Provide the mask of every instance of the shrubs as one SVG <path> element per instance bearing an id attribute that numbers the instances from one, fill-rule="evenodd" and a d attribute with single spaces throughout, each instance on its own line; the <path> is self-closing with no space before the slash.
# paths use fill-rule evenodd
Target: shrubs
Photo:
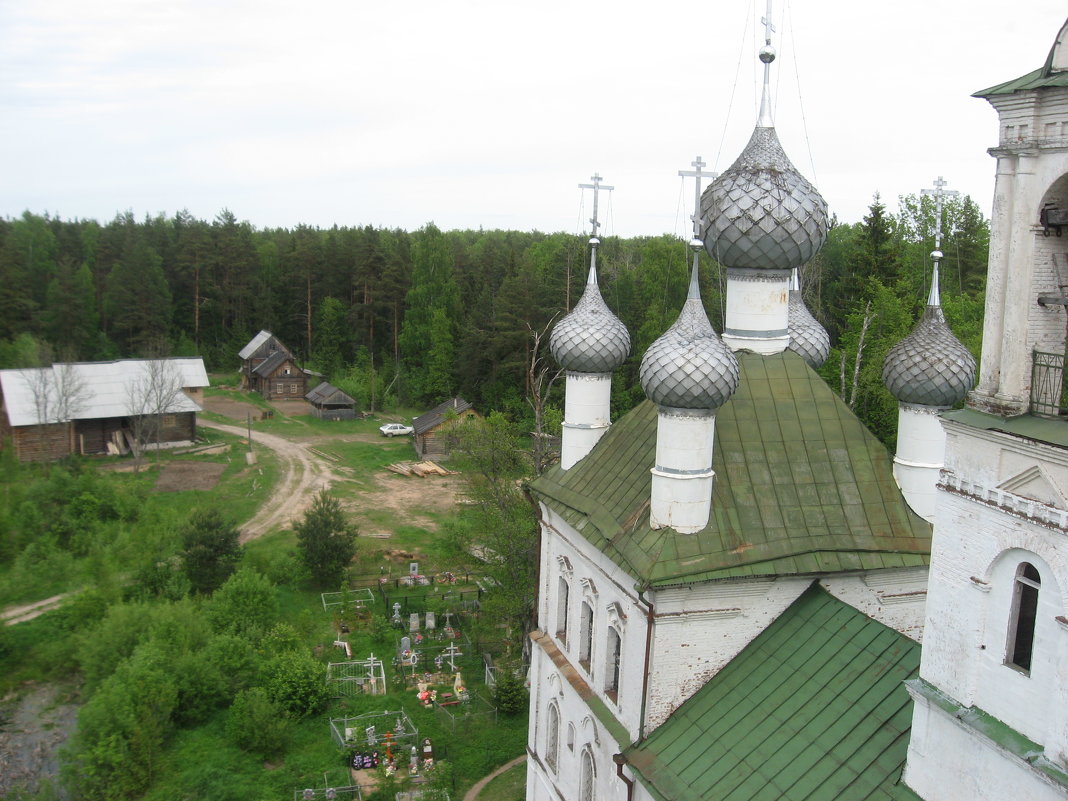
<path id="1" fill-rule="evenodd" d="M 241 748 L 266 758 L 276 755 L 284 748 L 288 740 L 292 723 L 280 705 L 271 700 L 264 688 L 254 687 L 239 693 L 231 706 L 226 725 L 227 736 Z"/>
<path id="2" fill-rule="evenodd" d="M 183 531 L 182 537 L 183 545 L 182 562 L 185 574 L 193 591 L 198 593 L 209 594 L 221 586 L 234 571 L 241 557 L 242 548 L 239 542 L 239 532 L 233 522 L 227 519 L 216 509 L 203 509 L 192 513 Z"/>
<path id="3" fill-rule="evenodd" d="M 277 601 L 275 588 L 269 580 L 252 570 L 243 568 L 232 575 L 214 594 L 206 606 L 208 617 L 216 631 L 238 635 L 255 642 L 261 638 L 277 618 Z"/>
<path id="4" fill-rule="evenodd" d="M 274 657 L 265 665 L 263 673 L 263 684 L 269 698 L 293 717 L 299 718 L 319 712 L 325 707 L 329 697 L 325 684 L 325 670 L 324 665 L 305 653 L 290 651 Z"/>

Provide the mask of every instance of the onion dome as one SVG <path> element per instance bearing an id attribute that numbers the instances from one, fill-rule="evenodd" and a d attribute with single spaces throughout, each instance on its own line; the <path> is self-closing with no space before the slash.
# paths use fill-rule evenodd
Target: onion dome
<path id="1" fill-rule="evenodd" d="M 953 334 L 946 323 L 942 309 L 937 305 L 928 305 L 913 332 L 890 349 L 883 364 L 883 381 L 890 393 L 900 402 L 939 407 L 950 407 L 962 399 L 975 383 L 976 364 L 972 355 Z"/>
<path id="2" fill-rule="evenodd" d="M 630 351 L 630 337 L 627 328 L 610 310 L 600 294 L 597 282 L 595 267 L 591 266 L 588 282 L 582 296 L 571 312 L 556 324 L 550 338 L 550 349 L 555 359 L 565 370 L 582 373 L 610 373 L 622 365 Z"/>
<path id="3" fill-rule="evenodd" d="M 813 368 L 818 368 L 825 362 L 829 354 L 830 345 L 829 334 L 808 309 L 803 300 L 795 269 L 793 280 L 789 294 L 788 321 L 788 330 L 790 341 L 788 348 L 799 355 Z"/>
<path id="4" fill-rule="evenodd" d="M 721 407 L 736 390 L 739 380 L 739 365 L 734 355 L 712 328 L 700 298 L 696 265 L 693 270 L 687 299 L 675 323 L 648 348 L 641 362 L 639 381 L 647 397 L 661 407 L 710 410 Z"/>
<path id="5" fill-rule="evenodd" d="M 705 190 L 701 202 L 701 213 L 704 220 L 702 235 L 709 256 L 728 267 L 785 270 L 805 264 L 820 249 L 828 233 L 827 205 L 815 187 L 800 174 L 783 151 L 774 127 L 758 126 L 738 159 Z"/>

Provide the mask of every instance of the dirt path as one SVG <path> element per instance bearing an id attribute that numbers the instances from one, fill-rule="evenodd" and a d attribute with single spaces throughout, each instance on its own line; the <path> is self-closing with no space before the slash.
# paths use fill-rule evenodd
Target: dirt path
<path id="1" fill-rule="evenodd" d="M 64 593 L 29 604 L 10 607 L 0 610 L 0 625 L 6 626 L 31 620 L 46 612 L 58 607 L 63 600 L 70 594 Z"/>
<path id="2" fill-rule="evenodd" d="M 240 541 L 244 543 L 275 529 L 287 526 L 302 515 L 311 504 L 316 493 L 343 478 L 335 472 L 328 461 L 312 454 L 304 444 L 291 441 L 279 436 L 260 432 L 253 432 L 253 448 L 264 447 L 271 449 L 278 456 L 281 473 L 278 483 L 267 500 L 251 520 L 242 527 Z M 242 437 L 248 437 L 247 428 L 200 419 L 197 425 Z"/>

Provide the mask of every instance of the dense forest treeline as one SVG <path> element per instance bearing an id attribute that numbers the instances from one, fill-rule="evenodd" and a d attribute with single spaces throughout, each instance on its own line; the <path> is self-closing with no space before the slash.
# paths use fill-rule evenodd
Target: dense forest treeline
<path id="1" fill-rule="evenodd" d="M 573 234 L 488 230 L 441 231 L 431 223 L 414 232 L 369 227 L 257 229 L 225 209 L 211 222 L 183 213 L 137 220 L 128 212 L 104 224 L 28 213 L 0 222 L 0 367 L 25 366 L 47 355 L 81 360 L 162 354 L 203 356 L 210 370 L 235 371 L 238 351 L 260 328 L 273 331 L 310 366 L 355 395 L 363 407 L 393 404 L 429 405 L 459 392 L 483 409 L 500 409 L 522 420 L 531 413 L 524 399 L 532 337 L 568 310 L 584 290 L 589 258 L 587 237 Z M 877 194 L 862 222 L 834 225 L 824 249 L 802 272 L 807 305 L 830 332 L 836 347 L 822 372 L 884 439 L 892 440 L 894 406 L 877 378 L 886 349 L 910 330 L 928 296 L 934 223 L 933 200 L 928 196 L 902 198 L 898 215 L 890 215 Z M 686 295 L 689 255 L 685 241 L 666 235 L 658 237 L 603 237 L 598 262 L 602 295 L 632 333 L 633 353 L 615 383 L 615 409 L 622 412 L 642 398 L 636 375 L 643 350 L 673 322 Z M 989 227 L 974 201 L 952 198 L 943 212 L 943 302 L 953 329 L 971 349 L 978 351 Z M 702 273 L 704 298 L 714 324 L 722 325 L 724 271 L 708 259 Z"/>

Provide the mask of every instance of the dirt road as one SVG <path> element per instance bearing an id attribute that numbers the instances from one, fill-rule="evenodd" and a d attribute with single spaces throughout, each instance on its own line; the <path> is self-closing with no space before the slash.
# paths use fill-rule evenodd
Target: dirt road
<path id="1" fill-rule="evenodd" d="M 311 504 L 319 490 L 327 488 L 333 483 L 343 479 L 334 470 L 328 461 L 312 454 L 305 445 L 274 435 L 261 432 L 253 432 L 253 449 L 267 447 L 278 456 L 281 475 L 269 498 L 250 521 L 242 526 L 240 541 L 244 543 L 275 529 L 285 527 L 301 516 Z M 242 437 L 248 437 L 247 428 L 200 419 L 197 425 Z"/>

